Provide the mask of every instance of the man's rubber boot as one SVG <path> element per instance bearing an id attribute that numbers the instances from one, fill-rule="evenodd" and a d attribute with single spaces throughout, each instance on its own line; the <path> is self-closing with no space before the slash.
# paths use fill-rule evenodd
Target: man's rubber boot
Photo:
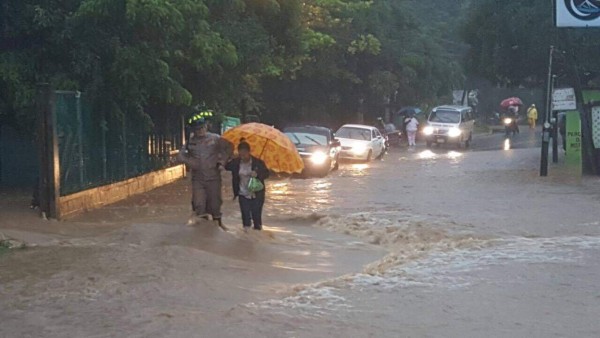
<path id="1" fill-rule="evenodd" d="M 197 221 L 197 216 L 195 212 L 192 212 L 192 213 L 189 219 L 188 220 L 187 225 L 195 225 Z"/>
<path id="2" fill-rule="evenodd" d="M 228 230 L 224 225 L 222 222 L 221 218 L 220 217 L 218 218 L 213 218 L 213 221 L 215 221 L 219 227 L 226 231 L 228 231 Z"/>
<path id="3" fill-rule="evenodd" d="M 193 225 L 198 223 L 202 220 L 209 220 L 209 215 L 207 214 L 197 214 L 196 212 L 192 212 L 192 215 L 188 221 L 187 225 Z"/>

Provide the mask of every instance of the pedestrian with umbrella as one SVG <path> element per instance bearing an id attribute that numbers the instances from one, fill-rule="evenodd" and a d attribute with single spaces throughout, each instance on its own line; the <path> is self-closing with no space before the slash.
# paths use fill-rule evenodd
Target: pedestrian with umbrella
<path id="1" fill-rule="evenodd" d="M 518 125 L 519 115 L 518 113 L 519 109 L 523 104 L 520 98 L 516 97 L 512 97 L 502 100 L 500 106 L 505 112 L 504 117 L 504 121 L 506 133 L 507 137 L 510 132 L 515 133 L 519 133 L 519 129 Z"/>
<path id="2" fill-rule="evenodd" d="M 238 156 L 230 161 L 225 165 L 225 169 L 232 172 L 232 183 L 234 198 L 238 198 L 244 230 L 248 229 L 253 225 L 254 230 L 262 230 L 262 212 L 265 200 L 265 180 L 269 175 L 269 171 L 263 161 L 251 155 L 251 149 L 249 144 L 242 140 L 237 147 Z"/>
<path id="3" fill-rule="evenodd" d="M 303 160 L 298 153 L 297 148 L 287 136 L 280 131 L 270 126 L 259 123 L 246 123 L 230 129 L 225 132 L 222 137 L 232 144 L 237 145 L 243 140 L 251 146 L 251 155 L 263 161 L 269 170 L 278 173 L 301 173 L 304 168 Z"/>
<path id="4" fill-rule="evenodd" d="M 237 144 L 238 156 L 226 164 L 225 169 L 232 172 L 232 182 L 234 194 L 234 198 L 238 197 L 242 218 L 243 228 L 248 230 L 252 224 L 255 230 L 262 230 L 262 211 L 266 196 L 264 180 L 269 176 L 269 171 L 281 173 L 301 173 L 304 168 L 304 164 L 295 146 L 286 135 L 274 128 L 260 123 L 247 123 L 227 130 L 222 137 L 233 144 Z"/>

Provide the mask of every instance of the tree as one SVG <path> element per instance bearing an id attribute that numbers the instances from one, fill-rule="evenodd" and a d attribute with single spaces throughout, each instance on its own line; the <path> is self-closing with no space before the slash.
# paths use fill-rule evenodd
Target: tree
<path id="1" fill-rule="evenodd" d="M 376 2 L 357 0 L 108 0 L 5 0 L 0 7 L 1 30 L 0 75 L 0 118 L 4 121 L 31 121 L 34 115 L 32 107 L 35 84 L 41 81 L 49 82 L 57 88 L 84 91 L 93 100 L 96 110 L 115 118 L 132 117 L 147 127 L 158 126 L 202 103 L 223 113 L 238 115 L 249 111 L 262 113 L 264 119 L 271 122 L 300 120 L 329 121 L 332 125 L 347 120 L 356 112 L 358 102 L 364 102 L 364 109 L 374 117 L 380 113 L 389 98 L 396 98 L 398 104 L 412 104 L 433 101 L 446 94 L 461 81 L 461 70 L 454 56 L 441 46 L 448 41 L 442 34 L 443 28 L 423 27 L 414 15 L 425 8 L 410 0 L 381 0 Z"/>
<path id="2" fill-rule="evenodd" d="M 65 89 L 73 89 L 77 87 L 70 74 L 70 57 L 63 52 L 72 46 L 68 38 L 62 34 L 64 30 L 67 15 L 77 8 L 78 1 L 67 1 L 49 0 L 41 1 L 25 0 L 21 1 L 13 0 L 6 0 L 0 7 L 0 64 L 0 122 L 10 122 L 23 128 L 32 129 L 34 118 L 34 112 L 35 84 L 39 82 L 47 82 Z"/>
<path id="3" fill-rule="evenodd" d="M 466 62 L 470 66 L 468 70 L 471 75 L 484 77 L 495 84 L 514 87 L 522 85 L 536 87 L 543 86 L 547 76 L 548 54 L 549 46 L 554 44 L 559 50 L 566 51 L 566 55 L 557 59 L 556 71 L 569 74 L 573 82 L 575 74 L 570 67 L 577 60 L 581 73 L 600 68 L 600 62 L 596 56 L 600 50 L 600 43 L 594 30 L 581 30 L 570 32 L 555 28 L 552 18 L 552 7 L 550 2 L 541 0 L 526 1 L 522 0 L 501 3 L 494 0 L 474 1 L 469 9 L 468 19 L 462 30 L 464 39 L 470 46 Z"/>
<path id="4" fill-rule="evenodd" d="M 410 8 L 405 1 L 382 0 L 377 2 L 349 1 L 305 1 L 305 42 L 309 56 L 293 79 L 266 83 L 273 98 L 267 98 L 269 107 L 276 107 L 276 112 L 289 111 L 285 116 L 294 116 L 299 120 L 323 121 L 335 124 L 351 119 L 361 102 L 365 102 L 363 108 L 372 119 L 381 114 L 388 101 L 396 98 L 398 105 L 417 104 L 429 101 L 435 101 L 437 97 L 446 95 L 462 81 L 462 73 L 458 60 L 447 57 L 441 48 L 429 34 L 437 34 L 423 31 L 415 20 Z"/>

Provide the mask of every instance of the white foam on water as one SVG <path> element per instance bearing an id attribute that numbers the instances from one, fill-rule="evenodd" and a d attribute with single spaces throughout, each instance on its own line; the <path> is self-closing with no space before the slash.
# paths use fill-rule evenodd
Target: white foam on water
<path id="1" fill-rule="evenodd" d="M 350 235 L 361 238 L 369 243 L 383 246 L 389 249 L 392 249 L 399 244 L 403 244 L 419 242 L 436 242 L 443 238 L 449 237 L 447 231 L 451 228 L 456 228 L 455 224 L 433 217 L 425 217 L 412 214 L 406 211 L 394 211 L 382 211 L 351 213 L 344 215 L 332 215 L 323 217 L 316 222 L 316 226 L 322 227 L 329 230 Z"/>
<path id="2" fill-rule="evenodd" d="M 455 248 L 451 250 L 436 248 L 421 257 L 411 261 L 389 266 L 386 270 L 381 270 L 376 273 L 362 273 L 343 276 L 314 284 L 296 287 L 294 295 L 277 300 L 270 300 L 259 303 L 245 304 L 246 308 L 260 310 L 292 317 L 299 316 L 310 318 L 325 316 L 334 316 L 341 311 L 353 311 L 353 306 L 342 296 L 346 290 L 360 291 L 365 290 L 393 291 L 399 288 L 420 288 L 424 291 L 440 288 L 451 290 L 468 288 L 478 283 L 489 282 L 479 272 L 498 266 L 513 264 L 530 264 L 576 262 L 584 256 L 588 250 L 600 250 L 600 237 L 577 236 L 572 237 L 542 238 L 524 238 L 520 237 L 470 242 L 479 244 Z M 381 266 L 380 262 L 373 265 Z"/>
<path id="3" fill-rule="evenodd" d="M 570 224 L 561 224 L 562 227 L 587 227 L 596 226 L 600 225 L 600 221 L 594 221 L 596 222 L 591 222 L 575 224 L 576 225 Z"/>
<path id="4" fill-rule="evenodd" d="M 363 239 L 368 243 L 385 247 L 390 252 L 387 256 L 367 266 L 364 272 L 370 275 L 382 274 L 393 267 L 409 263 L 424 257 L 435 251 L 453 251 L 463 248 L 483 247 L 487 245 L 488 240 L 474 237 L 473 235 L 464 232 L 468 227 L 459 225 L 433 216 L 422 216 L 412 214 L 406 211 L 391 210 L 383 211 L 352 213 L 341 216 L 327 216 L 317 222 L 317 226 L 324 227 L 330 230 L 354 236 Z"/>
<path id="5" fill-rule="evenodd" d="M 468 248 L 460 248 L 452 251 L 442 250 L 435 250 L 425 257 L 414 261 L 392 267 L 378 274 L 366 274 L 358 275 L 349 283 L 350 287 L 364 287 L 368 285 L 390 288 L 420 286 L 458 288 L 467 287 L 481 280 L 481 276 L 475 276 L 473 272 L 484 270 L 496 266 L 510 264 L 526 264 L 576 262 L 584 256 L 586 250 L 600 250 L 600 237 L 580 237 L 534 238 L 517 237 L 490 241 L 484 246 Z"/>
<path id="6" fill-rule="evenodd" d="M 342 310 L 348 311 L 352 308 L 348 303 L 345 298 L 339 295 L 334 287 L 318 286 L 306 286 L 295 294 L 291 296 L 280 299 L 273 299 L 256 303 L 243 304 L 242 308 L 253 310 L 267 311 L 286 316 L 308 318 L 318 318 L 324 316 L 330 316 Z"/>

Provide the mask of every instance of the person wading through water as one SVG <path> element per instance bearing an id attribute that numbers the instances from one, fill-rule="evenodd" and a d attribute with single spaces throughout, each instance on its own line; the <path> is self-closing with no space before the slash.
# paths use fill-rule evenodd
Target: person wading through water
<path id="1" fill-rule="evenodd" d="M 242 221 L 244 230 L 249 229 L 252 224 L 255 230 L 262 230 L 262 211 L 265 200 L 264 180 L 269 177 L 269 171 L 262 160 L 250 155 L 250 145 L 242 140 L 237 148 L 239 156 L 228 162 L 225 169 L 232 172 L 232 182 L 234 195 L 234 199 L 238 196 L 242 217 Z M 262 189 L 258 191 L 251 191 L 249 185 L 251 178 L 258 179 L 262 184 Z"/>
<path id="2" fill-rule="evenodd" d="M 200 114 L 196 114 L 188 120 L 188 124 L 192 132 L 189 141 L 182 147 L 177 158 L 191 168 L 192 176 L 192 198 L 193 214 L 187 224 L 194 224 L 201 218 L 208 219 L 210 214 L 212 218 L 221 228 L 226 229 L 223 224 L 221 218 L 222 192 L 221 171 L 224 170 L 224 163 L 230 158 L 232 151 L 232 147 L 230 143 L 218 135 L 207 131 L 207 126 L 205 117 Z"/>

